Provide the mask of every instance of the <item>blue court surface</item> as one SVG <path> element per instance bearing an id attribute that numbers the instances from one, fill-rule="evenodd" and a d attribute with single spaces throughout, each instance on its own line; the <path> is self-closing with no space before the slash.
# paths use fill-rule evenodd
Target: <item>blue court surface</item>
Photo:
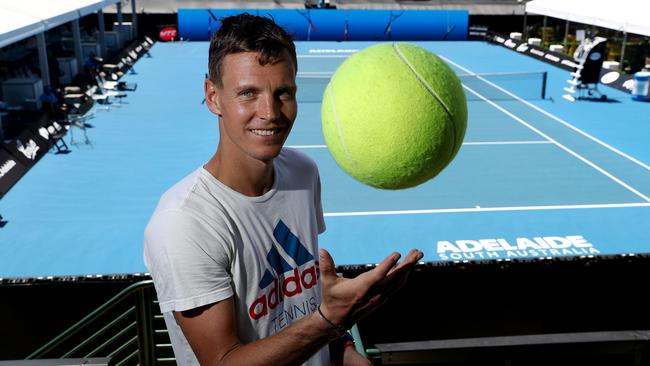
<path id="1" fill-rule="evenodd" d="M 358 183 L 340 170 L 325 148 L 320 126 L 320 100 L 327 76 L 353 52 L 373 44 L 366 42 L 298 42 L 300 103 L 298 119 L 287 143 L 311 156 L 320 167 L 327 230 L 320 238 L 320 245 L 330 250 L 338 266 L 377 263 L 394 250 L 404 253 L 413 248 L 424 250 L 426 262 L 497 260 L 567 256 L 632 255 L 650 252 L 650 103 L 634 102 L 629 95 L 601 86 L 611 102 L 582 101 L 571 103 L 561 98 L 568 72 L 500 47 L 481 42 L 425 42 L 417 43 L 441 56 L 457 73 L 466 76 L 465 91 L 468 96 L 469 124 L 464 144 L 454 162 L 436 178 L 416 188 L 399 191 L 376 190 Z M 136 74 L 124 78 L 139 85 L 118 107 L 95 106 L 88 132 L 92 145 L 77 145 L 69 155 L 47 154 L 0 202 L 0 212 L 6 224 L 0 229 L 0 278 L 140 273 L 146 271 L 142 259 L 143 230 L 161 194 L 171 185 L 203 164 L 214 152 L 218 139 L 217 120 L 202 103 L 208 43 L 157 43 L 135 66 Z M 527 96 L 539 86 L 473 75 L 548 71 L 547 99 Z"/>

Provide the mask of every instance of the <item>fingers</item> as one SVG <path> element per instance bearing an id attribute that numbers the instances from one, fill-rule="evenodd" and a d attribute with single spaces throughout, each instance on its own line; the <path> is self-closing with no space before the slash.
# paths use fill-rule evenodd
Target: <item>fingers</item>
<path id="1" fill-rule="evenodd" d="M 361 275 L 370 278 L 372 282 L 378 282 L 385 278 L 390 271 L 394 269 L 401 255 L 395 252 L 390 255 L 383 260 L 379 265 L 370 271 L 367 272 Z"/>
<path id="2" fill-rule="evenodd" d="M 418 250 L 414 249 L 409 252 L 409 253 L 403 262 L 396 266 L 379 282 L 375 285 L 377 290 L 386 293 L 393 293 L 403 286 L 408 276 L 419 260 L 423 258 L 423 253 Z"/>
<path id="3" fill-rule="evenodd" d="M 396 271 L 401 271 L 405 269 L 403 268 L 410 267 L 411 267 L 417 264 L 423 257 L 423 253 L 416 249 L 412 249 L 408 254 L 404 261 L 392 269 L 389 273 L 389 275 Z"/>
<path id="4" fill-rule="evenodd" d="M 324 249 L 319 250 L 319 265 L 322 297 L 321 310 L 327 318 L 338 324 L 353 323 L 378 307 L 400 288 L 405 284 L 408 275 L 415 265 L 423 256 L 422 252 L 415 250 L 410 251 L 406 256 L 403 262 L 398 264 L 401 255 L 395 252 L 388 256 L 372 270 L 365 272 L 353 279 L 342 279 L 337 276 L 335 264 L 329 252 Z"/>
<path id="5" fill-rule="evenodd" d="M 333 259 L 330 254 L 327 250 L 321 248 L 319 251 L 319 265 L 320 275 L 322 280 L 327 279 L 333 277 L 331 276 L 337 277 L 336 272 L 336 268 Z"/>
<path id="6" fill-rule="evenodd" d="M 413 248 L 408 254 L 404 261 L 398 265 L 396 264 L 400 257 L 400 253 L 394 253 L 389 256 L 374 269 L 363 274 L 358 277 L 363 277 L 370 289 L 371 288 L 376 286 L 382 288 L 399 281 L 401 277 L 408 273 L 423 256 L 423 253 Z"/>
<path id="7" fill-rule="evenodd" d="M 417 249 L 412 249 L 408 254 L 403 263 L 416 263 L 421 259 L 422 259 L 424 255 L 423 252 L 422 252 Z"/>

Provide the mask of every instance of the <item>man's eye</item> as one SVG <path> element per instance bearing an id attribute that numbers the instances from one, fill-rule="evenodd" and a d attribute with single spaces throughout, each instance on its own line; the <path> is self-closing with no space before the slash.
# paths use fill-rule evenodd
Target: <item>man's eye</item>
<path id="1" fill-rule="evenodd" d="M 253 91 L 249 90 L 245 90 L 240 93 L 241 96 L 248 98 L 253 97 L 254 95 Z"/>

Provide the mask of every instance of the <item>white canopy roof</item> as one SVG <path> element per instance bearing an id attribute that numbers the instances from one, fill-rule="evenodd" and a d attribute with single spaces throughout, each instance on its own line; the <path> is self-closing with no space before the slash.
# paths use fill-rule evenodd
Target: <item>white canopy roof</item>
<path id="1" fill-rule="evenodd" d="M 0 47 L 2 47 L 79 18 L 102 9 L 107 6 L 120 2 L 120 0 L 21 0 L 14 1 L 4 0 L 0 2 Z"/>
<path id="2" fill-rule="evenodd" d="M 38 18 L 11 10 L 2 8 L 0 8 L 0 47 L 3 47 L 7 45 L 42 32 L 45 30 L 45 24 Z M 4 5 L 3 3 L 0 7 Z"/>
<path id="3" fill-rule="evenodd" d="M 618 0 L 614 1 L 594 0 L 534 0 L 526 3 L 526 12 L 536 14 L 544 15 L 580 23 L 589 24 L 621 31 L 648 36 L 650 36 L 650 1 L 646 0 Z"/>

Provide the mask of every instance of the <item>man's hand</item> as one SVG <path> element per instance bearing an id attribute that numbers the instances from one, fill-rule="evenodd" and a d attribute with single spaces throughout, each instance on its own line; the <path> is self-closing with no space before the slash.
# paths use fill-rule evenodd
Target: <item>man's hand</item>
<path id="1" fill-rule="evenodd" d="M 333 259 L 326 250 L 321 249 L 319 254 L 320 260 L 319 266 L 322 298 L 321 303 L 321 311 L 326 318 L 334 323 L 348 328 L 362 318 L 370 313 L 382 304 L 405 283 L 408 275 L 419 260 L 423 257 L 423 253 L 415 249 L 410 252 L 402 263 L 397 264 L 400 257 L 400 253 L 393 253 L 372 270 L 364 273 L 353 279 L 346 279 L 337 276 Z"/>
<path id="2" fill-rule="evenodd" d="M 175 317 L 201 365 L 294 365 L 303 363 L 320 349 L 335 340 L 338 335 L 317 313 L 304 317 L 274 335 L 244 345 L 239 341 L 236 323 L 234 299 L 232 297 L 191 311 L 175 312 Z M 352 279 L 338 278 L 332 258 L 324 249 L 320 251 L 320 275 L 322 299 L 321 308 L 322 314 L 331 321 L 348 327 L 376 308 L 403 285 L 409 272 L 422 257 L 422 253 L 416 250 L 411 251 L 403 262 L 397 265 L 400 256 L 396 253 L 391 255 L 375 268 Z M 353 347 L 345 347 L 343 351 L 343 365 L 369 365 L 368 361 L 356 352 Z"/>
<path id="3" fill-rule="evenodd" d="M 353 343 L 345 339 L 338 339 L 331 343 L 330 344 L 330 357 L 332 366 L 370 366 L 373 364 L 368 359 L 357 351 Z"/>
<path id="4" fill-rule="evenodd" d="M 346 346 L 343 351 L 343 361 L 342 366 L 371 366 L 372 364 L 368 359 L 356 351 L 356 349 L 352 346 Z"/>

